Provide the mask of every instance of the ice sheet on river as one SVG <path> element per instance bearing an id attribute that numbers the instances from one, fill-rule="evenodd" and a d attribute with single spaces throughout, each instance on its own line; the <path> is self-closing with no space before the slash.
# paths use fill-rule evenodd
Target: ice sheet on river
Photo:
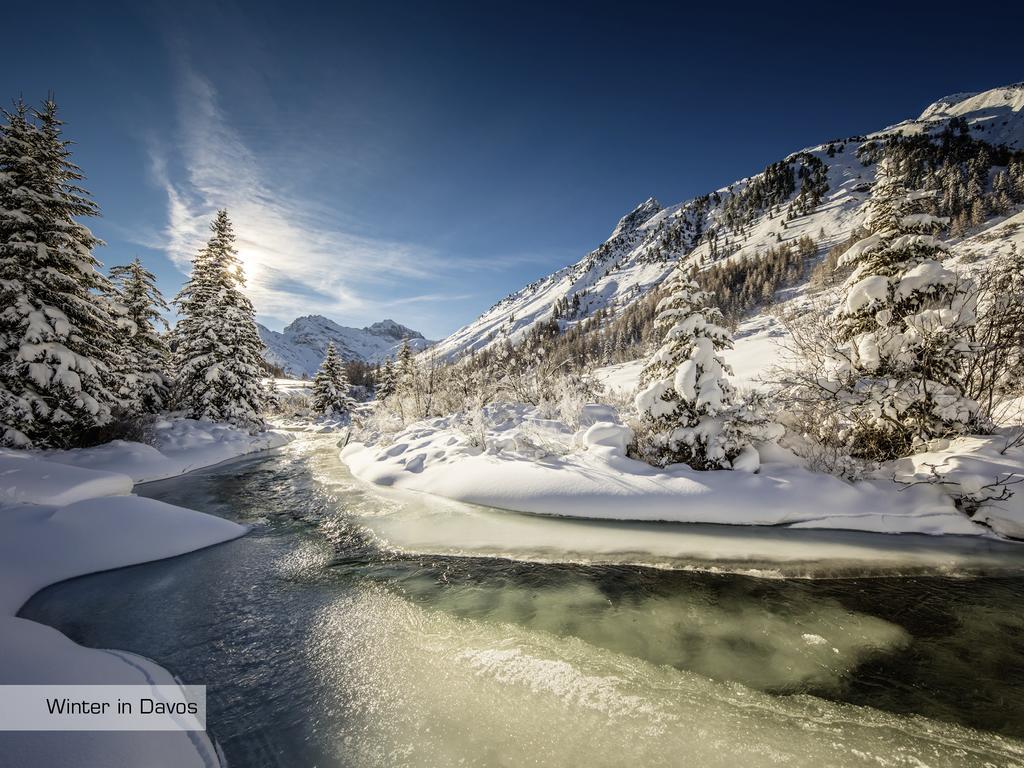
<path id="1" fill-rule="evenodd" d="M 953 575 L 989 574 L 1024 571 L 1024 546 L 984 536 L 934 536 L 911 534 L 896 536 L 872 532 L 752 526 L 585 519 L 525 514 L 473 505 L 423 493 L 371 485 L 351 476 L 344 467 L 324 466 L 315 474 L 333 494 L 346 499 L 344 509 L 380 546 L 399 553 L 475 557 L 496 557 L 539 562 L 624 564 L 737 573 L 767 577 L 794 576 L 816 577 L 934 573 Z"/>
<path id="2" fill-rule="evenodd" d="M 691 766 L 705 768 L 784 766 L 962 767 L 984 765 L 1020 765 L 1024 758 L 1021 742 L 918 716 L 903 716 L 803 695 L 777 696 L 610 650 L 571 636 L 453 615 L 451 611 L 425 609 L 382 588 L 370 588 L 343 598 L 325 610 L 309 635 L 317 640 L 308 653 L 310 662 L 332 681 L 337 700 L 327 699 L 328 710 L 345 713 L 333 724 L 338 761 L 355 765 L 486 765 Z"/>

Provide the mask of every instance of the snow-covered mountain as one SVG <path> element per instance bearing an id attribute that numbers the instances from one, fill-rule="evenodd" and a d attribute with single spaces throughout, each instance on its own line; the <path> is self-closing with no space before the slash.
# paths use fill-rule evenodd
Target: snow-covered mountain
<path id="1" fill-rule="evenodd" d="M 293 376 L 313 376 L 323 360 L 328 342 L 333 342 L 341 357 L 346 361 L 357 360 L 369 362 L 379 362 L 395 356 L 406 339 L 413 351 L 421 351 L 433 344 L 420 333 L 388 319 L 363 328 L 344 327 L 320 315 L 298 317 L 280 333 L 258 324 L 259 333 L 266 347 L 264 357 L 270 364 L 278 366 Z"/>
<path id="2" fill-rule="evenodd" d="M 867 135 L 834 140 L 797 152 L 757 174 L 697 198 L 665 207 L 651 197 L 622 218 L 608 240 L 576 262 L 507 296 L 474 321 L 438 343 L 436 350 L 449 360 L 506 339 L 516 343 L 537 323 L 556 319 L 564 329 L 603 308 L 616 315 L 660 283 L 682 258 L 700 266 L 726 261 L 758 258 L 769 250 L 807 236 L 815 242 L 820 253 L 845 240 L 864 221 L 863 205 L 870 195 L 879 150 L 890 137 L 930 137 L 941 143 L 941 136 L 965 136 L 1012 150 L 1024 150 L 1024 87 L 1024 82 L 979 93 L 963 93 L 945 97 L 928 106 L 918 117 Z"/>
<path id="3" fill-rule="evenodd" d="M 965 117 L 976 137 L 993 144 L 1004 144 L 1015 149 L 1024 149 L 1024 124 L 1021 119 L 1021 113 L 1024 108 L 1024 82 L 979 93 L 961 93 L 942 98 L 925 109 L 917 120 L 904 123 L 898 127 L 928 125 L 955 117 Z"/>

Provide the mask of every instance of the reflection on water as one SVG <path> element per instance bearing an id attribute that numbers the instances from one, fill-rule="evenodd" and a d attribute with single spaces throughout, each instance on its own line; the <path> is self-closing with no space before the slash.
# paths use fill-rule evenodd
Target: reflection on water
<path id="1" fill-rule="evenodd" d="M 381 520 L 415 519 L 414 505 L 376 496 L 346 479 L 327 440 L 143 488 L 145 494 L 256 524 L 244 538 L 181 558 L 90 576 L 48 589 L 32 600 L 22 615 L 50 623 L 86 645 L 127 649 L 153 658 L 188 681 L 209 685 L 210 728 L 233 765 L 721 765 L 1024 765 L 1024 576 L 1005 574 L 1020 559 L 1011 548 L 923 554 L 924 544 L 910 546 L 914 569 L 979 568 L 1004 572 L 999 578 L 888 577 L 861 561 L 873 578 L 797 580 L 659 569 L 595 563 L 611 557 L 610 539 L 576 542 L 590 564 L 558 564 L 482 558 L 511 520 L 520 552 L 564 532 L 557 522 L 476 510 L 458 542 L 465 556 L 401 553 L 428 525 L 381 549 Z M 806 572 L 809 546 L 835 547 L 820 531 L 789 552 Z M 840 538 L 840 546 L 868 551 L 863 539 Z M 455 529 L 457 510 L 445 506 L 445 530 Z M 736 547 L 734 536 L 714 545 L 710 531 L 700 545 Z M 895 554 L 881 558 L 893 570 L 903 570 Z M 419 515 L 437 521 L 436 506 Z M 671 547 L 694 547 L 680 538 Z"/>

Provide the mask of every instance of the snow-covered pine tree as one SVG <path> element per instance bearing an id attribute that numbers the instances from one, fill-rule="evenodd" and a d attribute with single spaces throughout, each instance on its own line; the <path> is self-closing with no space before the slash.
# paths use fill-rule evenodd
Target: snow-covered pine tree
<path id="1" fill-rule="evenodd" d="M 975 322 L 975 309 L 968 285 L 941 264 L 947 248 L 935 235 L 946 221 L 922 211 L 929 194 L 907 190 L 893 161 L 884 158 L 879 164 L 866 223 L 872 234 L 853 245 L 839 262 L 855 267 L 846 285 L 846 298 L 838 312 L 840 345 L 833 356 L 834 369 L 826 374 L 825 390 L 841 403 L 848 426 L 848 444 L 855 455 L 873 459 L 895 458 L 909 453 L 914 447 L 932 438 L 964 433 L 974 422 L 978 404 L 963 395 L 961 361 L 972 352 L 967 331 Z"/>
<path id="2" fill-rule="evenodd" d="M 282 404 L 282 400 L 281 393 L 274 378 L 268 377 L 264 382 L 264 400 L 263 407 L 265 412 L 270 413 L 275 413 L 281 410 Z"/>
<path id="3" fill-rule="evenodd" d="M 734 390 L 726 377 L 730 371 L 720 355 L 721 350 L 733 348 L 730 334 L 722 325 L 722 314 L 711 302 L 711 294 L 701 291 L 680 263 L 665 285 L 670 294 L 658 303 L 654 332 L 663 339 L 663 344 L 648 361 L 641 374 L 635 402 L 640 418 L 638 449 L 644 459 L 657 466 L 685 463 L 698 470 L 731 468 L 735 460 L 743 454 L 745 464 L 754 450 L 740 432 L 733 411 Z"/>
<path id="4" fill-rule="evenodd" d="M 313 381 L 313 406 L 315 411 L 322 414 L 342 416 L 350 413 L 353 405 L 352 399 L 349 392 L 350 386 L 344 363 L 337 353 L 332 342 L 328 342 L 325 358 Z"/>
<path id="5" fill-rule="evenodd" d="M 10 112 L 3 111 L 4 124 L 0 128 L 0 443 L 21 447 L 68 447 L 80 443 L 92 429 L 108 423 L 120 403 L 111 384 L 118 356 L 113 323 L 102 295 L 110 289 L 91 250 L 101 243 L 77 218 L 98 215 L 98 208 L 79 184 L 83 176 L 70 159 L 69 141 L 65 140 L 53 98 L 46 100 L 42 109 L 30 112 L 21 101 Z"/>
<path id="6" fill-rule="evenodd" d="M 416 370 L 414 356 L 407 339 L 404 339 L 399 351 L 396 356 L 396 368 L 395 387 L 396 391 L 407 391 L 414 386 L 416 375 Z"/>
<path id="7" fill-rule="evenodd" d="M 110 278 L 114 288 L 112 299 L 123 308 L 123 318 L 128 321 L 121 333 L 122 356 L 125 363 L 121 379 L 121 392 L 127 403 L 126 407 L 132 412 L 155 413 L 167 407 L 170 387 L 169 366 L 169 350 L 164 335 L 159 331 L 168 332 L 168 324 L 162 313 L 169 309 L 155 282 L 155 277 L 136 256 L 128 265 L 118 265 L 110 268 Z"/>
<path id="8" fill-rule="evenodd" d="M 383 401 L 395 393 L 396 389 L 396 373 L 394 363 L 389 359 L 385 363 L 378 371 L 375 393 L 376 400 Z"/>
<path id="9" fill-rule="evenodd" d="M 181 317 L 173 331 L 176 342 L 174 357 L 177 382 L 177 401 L 193 418 L 230 423 L 255 432 L 266 427 L 262 415 L 265 395 L 262 382 L 266 368 L 261 355 L 263 348 L 255 323 L 253 304 L 242 291 L 244 276 L 234 243 L 235 237 L 226 210 L 219 210 L 211 226 L 212 235 L 206 246 L 195 256 L 191 276 L 174 300 Z"/>

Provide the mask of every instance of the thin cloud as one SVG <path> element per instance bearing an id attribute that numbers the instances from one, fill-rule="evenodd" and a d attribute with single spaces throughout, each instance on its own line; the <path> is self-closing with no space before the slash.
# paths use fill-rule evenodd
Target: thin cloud
<path id="1" fill-rule="evenodd" d="M 182 70 L 179 92 L 180 139 L 174 151 L 153 143 L 150 148 L 151 174 L 167 195 L 167 218 L 163 247 L 170 259 L 187 273 L 192 258 L 208 237 L 208 224 L 217 208 L 227 208 L 234 223 L 239 253 L 247 274 L 247 290 L 261 315 L 286 320 L 300 313 L 358 314 L 377 304 L 365 288 L 392 288 L 412 280 L 436 279 L 447 264 L 428 250 L 411 245 L 366 237 L 342 230 L 320 205 L 279 192 L 268 181 L 272 176 L 229 123 L 219 105 L 215 89 L 208 80 L 186 66 Z M 426 296 L 384 302 L 391 303 L 441 300 Z M 171 178 L 171 159 L 181 164 L 180 178 Z"/>
<path id="2" fill-rule="evenodd" d="M 478 294 L 470 293 L 453 294 L 439 293 L 431 293 L 393 299 L 378 304 L 381 306 L 398 306 L 419 303 L 434 303 L 465 300 L 475 298 Z"/>

